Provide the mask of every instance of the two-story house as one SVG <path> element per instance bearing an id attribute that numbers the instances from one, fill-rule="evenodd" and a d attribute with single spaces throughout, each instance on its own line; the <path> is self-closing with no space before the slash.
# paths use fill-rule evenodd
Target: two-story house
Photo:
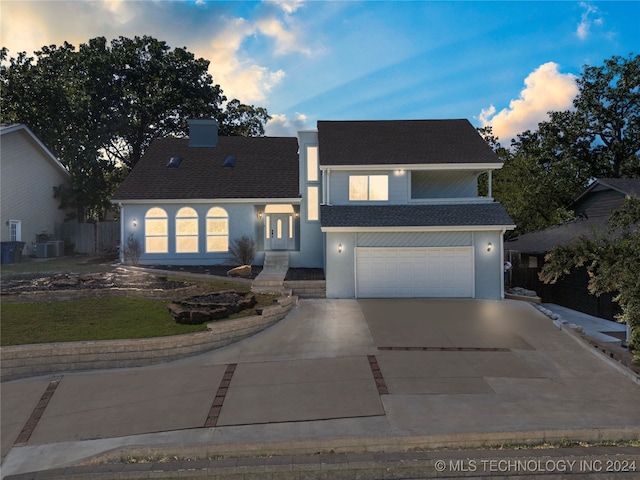
<path id="1" fill-rule="evenodd" d="M 221 264 L 229 260 L 229 241 L 244 235 L 254 239 L 258 252 L 256 263 L 261 265 L 268 251 L 287 251 L 291 267 L 319 267 L 325 269 L 327 298 L 393 297 L 457 297 L 499 299 L 503 297 L 503 233 L 515 226 L 501 205 L 491 199 L 491 172 L 503 165 L 468 120 L 362 121 L 319 121 L 317 130 L 298 132 L 298 138 L 268 138 L 218 137 L 214 121 L 200 120 L 191 122 L 190 139 L 164 139 L 154 142 L 113 197 L 121 207 L 123 241 L 132 233 L 142 244 L 141 263 L 174 264 Z M 478 195 L 478 176 L 488 172 L 490 193 L 485 198 Z"/>

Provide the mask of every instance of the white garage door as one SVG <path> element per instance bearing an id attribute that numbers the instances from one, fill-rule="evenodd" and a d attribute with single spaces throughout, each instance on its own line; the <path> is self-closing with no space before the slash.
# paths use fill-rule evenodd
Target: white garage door
<path id="1" fill-rule="evenodd" d="M 382 297 L 473 297 L 474 276 L 472 247 L 435 247 L 431 248 L 357 248 L 356 253 L 356 295 L 361 298 Z"/>

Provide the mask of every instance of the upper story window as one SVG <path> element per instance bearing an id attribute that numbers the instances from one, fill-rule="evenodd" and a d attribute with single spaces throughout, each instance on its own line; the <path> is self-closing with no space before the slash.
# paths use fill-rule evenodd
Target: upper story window
<path id="1" fill-rule="evenodd" d="M 307 182 L 315 182 L 319 181 L 319 177 L 318 152 L 318 146 L 306 146 L 307 168 Z"/>
<path id="2" fill-rule="evenodd" d="M 198 214 L 193 208 L 185 207 L 179 210 L 176 215 L 176 253 L 198 253 Z"/>
<path id="3" fill-rule="evenodd" d="M 307 186 L 307 221 L 319 221 L 319 186 Z"/>
<path id="4" fill-rule="evenodd" d="M 351 175 L 349 178 L 349 201 L 388 201 L 388 175 Z"/>
<path id="5" fill-rule="evenodd" d="M 214 207 L 208 210 L 206 220 L 207 252 L 228 252 L 228 239 L 229 235 L 228 216 L 227 211 L 220 207 Z"/>
<path id="6" fill-rule="evenodd" d="M 168 253 L 168 217 L 166 213 L 162 208 L 155 207 L 148 210 L 145 216 L 145 253 Z"/>

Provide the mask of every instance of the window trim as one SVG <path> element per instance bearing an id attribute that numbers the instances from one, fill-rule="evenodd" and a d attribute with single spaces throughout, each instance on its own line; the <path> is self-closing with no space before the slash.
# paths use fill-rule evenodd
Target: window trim
<path id="1" fill-rule="evenodd" d="M 144 223 L 145 227 L 144 234 L 145 244 L 144 248 L 145 250 L 145 254 L 169 254 L 169 218 L 166 210 L 160 207 L 150 207 L 145 214 Z M 164 221 L 165 227 L 165 234 L 150 234 L 148 226 L 150 221 Z M 148 240 L 151 238 L 156 239 L 161 238 L 165 238 L 166 249 L 162 250 L 156 250 L 150 251 L 148 247 Z"/>
<path id="2" fill-rule="evenodd" d="M 382 175 L 373 174 L 359 175 L 351 175 L 350 173 L 349 178 L 349 197 L 348 195 L 349 202 L 389 202 L 389 175 L 384 174 Z M 366 198 L 352 198 L 351 183 L 353 178 L 354 180 L 357 178 L 366 178 L 366 183 L 367 187 Z M 386 186 L 385 197 L 387 198 L 381 199 L 371 199 L 372 187 L 372 179 L 379 179 L 384 178 L 386 181 Z"/>
<path id="3" fill-rule="evenodd" d="M 175 246 L 176 254 L 186 254 L 199 253 L 199 219 L 198 212 L 191 207 L 182 207 L 176 212 L 175 219 L 175 238 L 176 244 Z M 178 225 L 183 221 L 192 221 L 195 220 L 195 233 L 179 233 Z M 179 250 L 180 239 L 188 239 L 186 238 L 196 239 L 195 250 Z"/>
<path id="4" fill-rule="evenodd" d="M 229 250 L 229 217 L 228 212 L 224 208 L 217 206 L 208 209 L 205 218 L 206 225 L 205 232 L 205 241 L 206 245 L 205 247 L 206 253 L 227 253 Z M 226 227 L 226 233 L 219 234 L 217 233 L 213 234 L 209 233 L 209 220 L 224 220 Z M 209 250 L 209 239 L 213 237 L 220 238 L 226 237 L 226 250 Z"/>
<path id="5" fill-rule="evenodd" d="M 307 199 L 307 222 L 320 222 L 320 189 L 319 185 L 307 185 L 307 189 L 306 193 Z M 312 197 L 311 191 L 315 191 L 313 198 Z M 313 202 L 313 211 L 311 207 Z"/>

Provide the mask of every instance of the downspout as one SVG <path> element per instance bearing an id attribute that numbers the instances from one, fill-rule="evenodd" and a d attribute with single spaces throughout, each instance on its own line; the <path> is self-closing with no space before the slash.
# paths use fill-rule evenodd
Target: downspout
<path id="1" fill-rule="evenodd" d="M 125 246 L 124 237 L 124 228 L 125 224 L 124 219 L 125 218 L 124 211 L 125 213 L 124 207 L 120 201 L 118 205 L 120 208 L 120 236 L 119 257 L 120 263 L 124 264 L 124 250 Z"/>
<path id="2" fill-rule="evenodd" d="M 492 170 L 488 170 L 488 198 L 491 199 L 492 199 Z"/>
<path id="3" fill-rule="evenodd" d="M 501 258 L 500 267 L 501 299 L 504 300 L 505 296 L 504 286 L 505 282 L 504 269 L 504 236 L 506 232 L 506 228 L 503 228 L 501 233 L 500 240 L 500 260 Z"/>

